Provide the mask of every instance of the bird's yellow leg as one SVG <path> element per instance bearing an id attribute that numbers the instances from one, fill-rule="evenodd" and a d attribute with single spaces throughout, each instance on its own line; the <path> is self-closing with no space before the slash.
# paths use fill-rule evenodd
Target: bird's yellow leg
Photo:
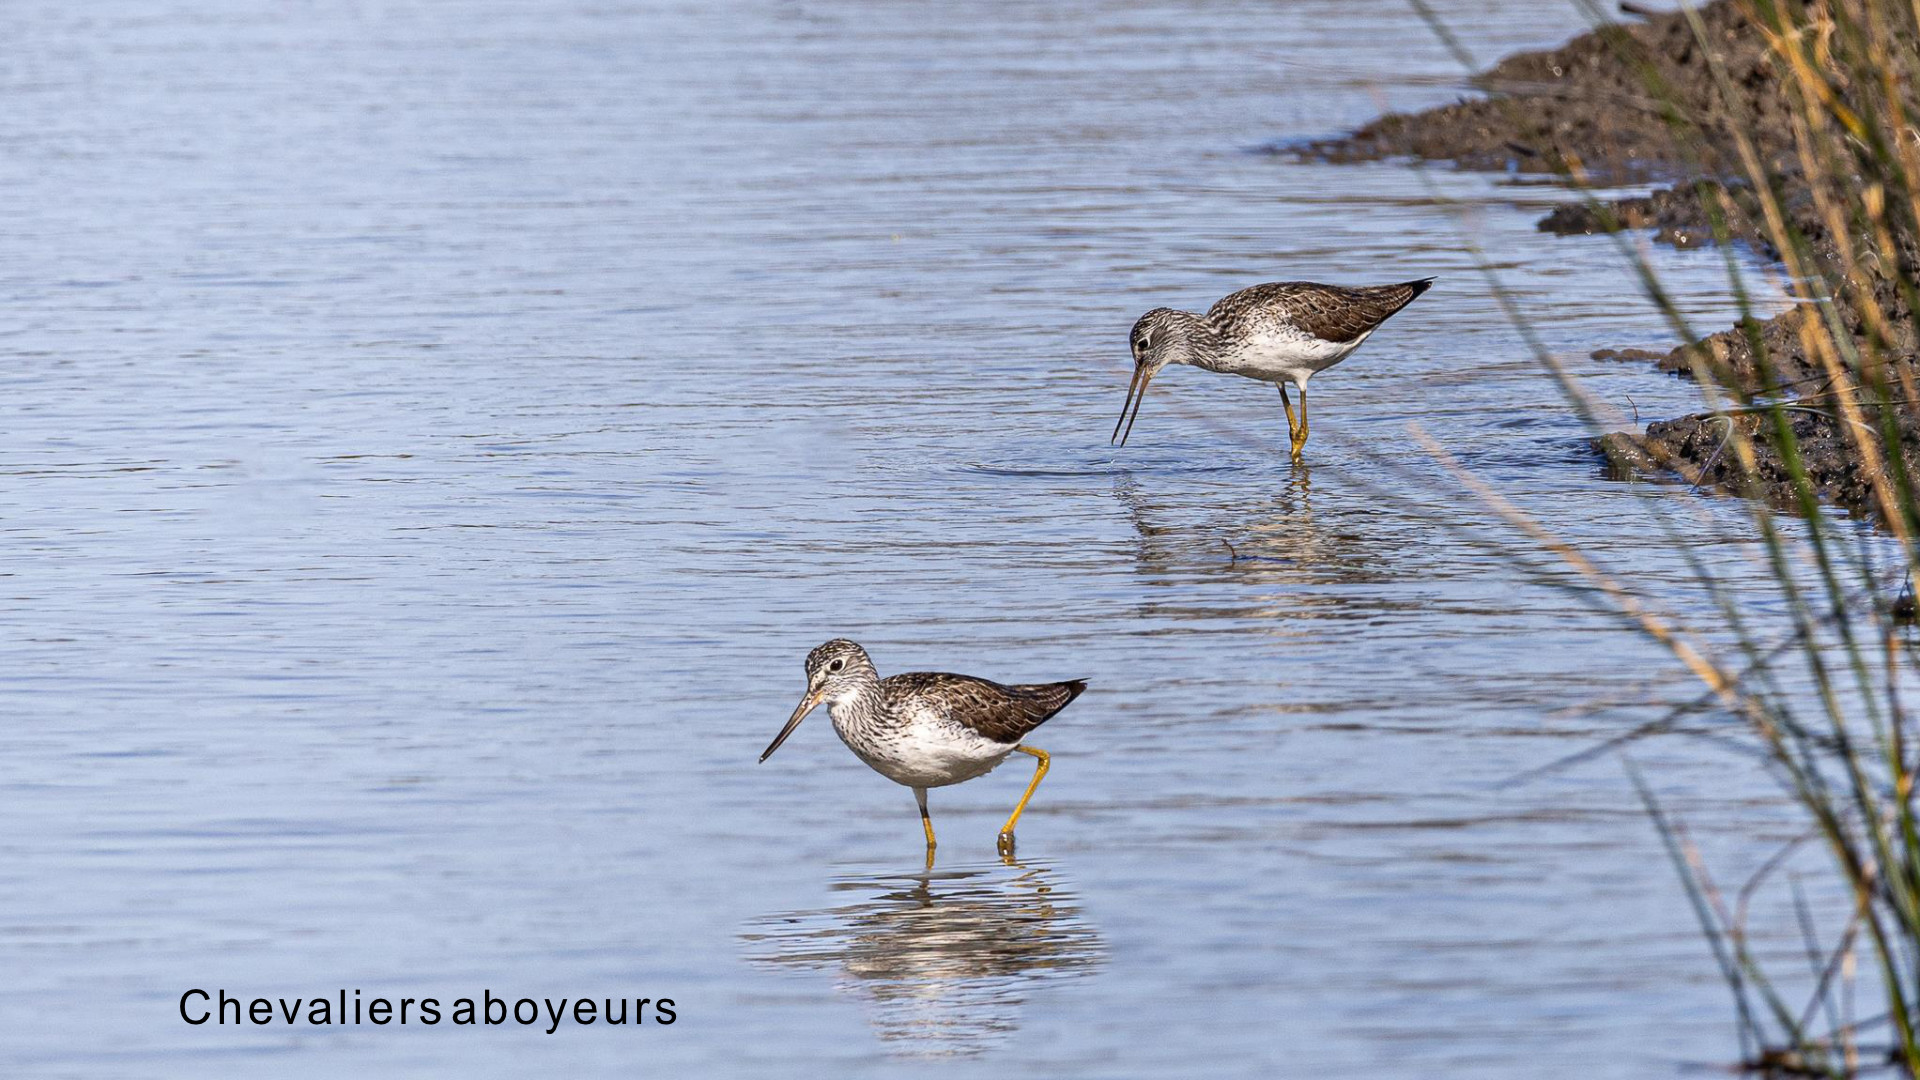
<path id="1" fill-rule="evenodd" d="M 1293 440 L 1296 451 L 1298 446 L 1297 423 L 1291 402 L 1284 381 L 1277 384 L 1281 396 L 1288 420 L 1290 440 Z"/>
<path id="2" fill-rule="evenodd" d="M 1014 830 L 1018 820 L 1041 781 L 1049 770 L 1050 758 L 1046 752 L 1029 746 L 1022 745 L 1015 748 L 1019 751 L 1034 756 L 1037 760 L 1036 770 L 1021 799 L 1004 826 L 998 838 L 999 846 L 1003 853 L 1011 852 L 1014 841 Z"/>
<path id="3" fill-rule="evenodd" d="M 1292 449 L 1292 456 L 1296 462 L 1300 459 L 1302 450 L 1308 438 L 1307 396 L 1303 385 L 1299 387 L 1301 399 L 1298 428 L 1293 440 Z"/>
<path id="4" fill-rule="evenodd" d="M 927 806 L 927 789 L 915 787 L 914 790 L 919 808 L 926 840 L 927 865 L 931 869 L 936 845 L 936 841 Z"/>

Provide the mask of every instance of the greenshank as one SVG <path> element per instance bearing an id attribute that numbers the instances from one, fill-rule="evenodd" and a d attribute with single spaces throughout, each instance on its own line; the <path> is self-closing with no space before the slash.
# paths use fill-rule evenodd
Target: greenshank
<path id="1" fill-rule="evenodd" d="M 804 662 L 809 688 L 787 723 L 759 758 L 763 763 L 820 703 L 827 702 L 833 727 L 846 746 L 867 765 L 892 781 L 912 788 L 919 806 L 930 866 L 936 842 L 927 806 L 928 789 L 967 781 L 991 771 L 1016 750 L 1037 758 L 1036 772 L 998 837 L 1000 853 L 1011 856 L 1017 822 L 1050 766 L 1047 752 L 1022 743 L 1031 732 L 1075 700 L 1087 687 L 1081 680 L 1025 685 L 1004 685 L 983 679 L 949 673 L 915 672 L 881 678 L 863 648 L 848 639 L 833 639 L 813 650 Z"/>
<path id="2" fill-rule="evenodd" d="M 1235 292 L 1215 303 L 1204 315 L 1156 307 L 1139 318 L 1130 335 L 1135 371 L 1112 438 L 1124 446 L 1150 381 L 1165 365 L 1185 364 L 1277 384 L 1287 414 L 1293 461 L 1299 461 L 1308 436 L 1306 385 L 1310 377 L 1338 363 L 1356 350 L 1381 324 L 1427 290 L 1433 277 L 1399 284 L 1349 288 L 1306 282 L 1267 283 Z M 1300 408 L 1297 422 L 1287 390 L 1290 381 L 1300 390 Z"/>

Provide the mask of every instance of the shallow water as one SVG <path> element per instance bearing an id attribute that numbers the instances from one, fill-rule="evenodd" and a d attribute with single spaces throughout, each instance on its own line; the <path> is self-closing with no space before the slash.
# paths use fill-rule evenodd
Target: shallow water
<path id="1" fill-rule="evenodd" d="M 1617 766 L 1607 759 L 1516 788 L 1498 786 L 1694 691 L 1651 646 L 1478 540 L 1491 518 L 1411 441 L 1412 423 L 1559 530 L 1689 603 L 1689 576 L 1648 515 L 1678 520 L 1765 615 L 1762 572 L 1719 536 L 1740 520 L 1730 503 L 1606 480 L 1570 410 L 1509 327 L 1461 239 L 1477 241 L 1583 387 L 1629 416 L 1683 411 L 1692 388 L 1586 350 L 1667 340 L 1608 243 L 1535 233 L 1553 190 L 1391 164 L 1332 169 L 1262 150 L 1461 93 L 1446 54 L 1398 2 L 991 5 L 492 3 L 274 5 L 10 4 L 0 206 L 5 221 L 0 710 L 0 1060 L 12 1076 L 457 1075 L 1538 1076 L 1546 1063 L 1596 1077 L 1665 1075 L 1735 1054 L 1730 1009 L 1674 879 Z M 853 760 L 817 715 L 766 765 L 753 761 L 800 695 L 805 651 L 842 633 L 864 642 L 883 671 L 948 667 L 1012 681 L 1085 676 L 1093 689 L 1041 732 L 1055 767 L 1023 821 L 1018 862 L 996 860 L 992 835 L 1026 779 L 1021 768 L 934 795 L 942 858 L 925 872 L 912 799 Z M 1265 280 L 1395 281 L 1429 274 L 1441 283 L 1314 388 L 1309 466 L 1290 469 L 1276 395 L 1255 384 L 1176 369 L 1154 384 L 1129 447 L 1109 449 L 1133 317 Z M 189 987 L 275 995 L 672 997 L 679 1021 L 623 1029 L 187 1027 L 175 1010 Z M 1789 828 L 1763 776 L 1691 742 L 1641 751 L 1664 794 L 1747 864 Z M 1572 34 L 1570 5 L 1441 3 L 1480 58 Z M 1717 254 L 1653 254 L 1705 328 L 1733 311 Z"/>

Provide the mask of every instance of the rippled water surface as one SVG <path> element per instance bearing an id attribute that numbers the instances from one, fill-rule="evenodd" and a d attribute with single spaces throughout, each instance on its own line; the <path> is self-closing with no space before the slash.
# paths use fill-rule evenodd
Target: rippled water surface
<path id="1" fill-rule="evenodd" d="M 1497 782 L 1586 746 L 1689 687 L 1652 647 L 1480 540 L 1493 519 L 1411 441 L 1412 423 L 1566 535 L 1684 596 L 1689 576 L 1648 510 L 1705 539 L 1738 519 L 1728 503 L 1606 480 L 1574 416 L 1503 317 L 1462 238 L 1478 242 L 1580 384 L 1626 415 L 1669 416 L 1695 400 L 1691 387 L 1587 350 L 1667 340 L 1609 243 L 1534 232 L 1555 191 L 1441 170 L 1300 164 L 1270 148 L 1461 94 L 1448 56 L 1398 1 L 1158 4 L 439 2 L 349 4 L 17 2 L 2 9 L 1 212 L 0 569 L 0 1059 L 9 1075 L 1396 1076 L 1661 1076 L 1734 1055 L 1730 1009 L 1657 844 L 1611 760 L 1508 788 Z M 1055 756 L 1008 866 L 992 850 L 1025 768 L 934 793 L 942 857 L 924 871 L 912 798 L 851 758 L 818 715 L 763 766 L 754 759 L 800 696 L 805 651 L 843 633 L 864 642 L 883 671 L 954 668 L 1011 681 L 1087 677 L 1093 688 L 1035 739 Z M 1160 376 L 1124 451 L 1106 445 L 1127 379 L 1126 328 L 1149 306 L 1195 307 L 1258 280 L 1396 281 L 1433 274 L 1441 283 L 1315 387 L 1307 467 L 1289 468 L 1277 395 L 1256 384 L 1178 368 Z M 677 1024 L 559 1029 L 187 1027 L 175 1007 L 191 986 L 274 995 L 672 997 Z M 1690 742 L 1646 748 L 1657 781 L 1704 830 L 1733 824 L 1757 848 L 1785 828 L 1764 777 Z M 1481 59 L 1578 30 L 1561 0 L 1440 4 Z M 1733 309 L 1717 255 L 1654 253 L 1702 326 L 1725 326 Z M 1737 588 L 1761 581 L 1739 548 L 1701 540 Z"/>

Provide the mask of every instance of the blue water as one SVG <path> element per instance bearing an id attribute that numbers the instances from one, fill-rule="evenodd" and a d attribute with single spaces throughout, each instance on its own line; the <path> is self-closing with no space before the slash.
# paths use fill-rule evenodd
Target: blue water
<path id="1" fill-rule="evenodd" d="M 1684 610 L 1701 602 L 1653 520 L 1682 520 L 1765 616 L 1764 570 L 1727 541 L 1743 520 L 1732 503 L 1606 479 L 1574 414 L 1503 317 L 1463 238 L 1479 244 L 1581 386 L 1630 418 L 1692 408 L 1694 388 L 1587 350 L 1670 341 L 1609 242 L 1535 233 L 1555 190 L 1393 163 L 1333 168 L 1261 150 L 1464 93 L 1446 53 L 1400 3 L 500 3 L 8 4 L 0 118 L 0 431 L 0 1067 L 13 1076 L 1410 1076 L 1662 1076 L 1735 1056 L 1731 1011 L 1670 869 L 1611 758 L 1514 788 L 1498 785 L 1697 692 L 1654 645 L 1536 576 L 1492 516 L 1414 443 L 1413 423 L 1566 536 L 1605 553 Z M 1034 739 L 1055 756 L 1008 866 L 992 850 L 1024 769 L 935 793 L 941 862 L 927 873 L 911 797 L 853 760 L 816 716 L 766 765 L 754 759 L 799 698 L 806 650 L 837 634 L 865 643 L 883 672 L 950 668 L 1015 682 L 1084 676 L 1093 688 Z M 1161 376 L 1124 451 L 1106 444 L 1127 380 L 1126 328 L 1149 306 L 1196 307 L 1259 280 L 1393 281 L 1435 274 L 1441 283 L 1315 387 L 1307 468 L 1288 467 L 1281 409 L 1264 386 L 1178 369 Z M 254 996 L 673 998 L 673 1025 L 259 1027 L 183 1024 L 179 996 L 194 987 Z M 1641 750 L 1654 781 L 1739 866 L 1791 829 L 1766 776 L 1697 742 Z M 1560 0 L 1439 5 L 1480 57 L 1559 40 L 1580 27 Z M 1726 326 L 1734 310 L 1717 254 L 1651 254 L 1703 327 Z"/>

